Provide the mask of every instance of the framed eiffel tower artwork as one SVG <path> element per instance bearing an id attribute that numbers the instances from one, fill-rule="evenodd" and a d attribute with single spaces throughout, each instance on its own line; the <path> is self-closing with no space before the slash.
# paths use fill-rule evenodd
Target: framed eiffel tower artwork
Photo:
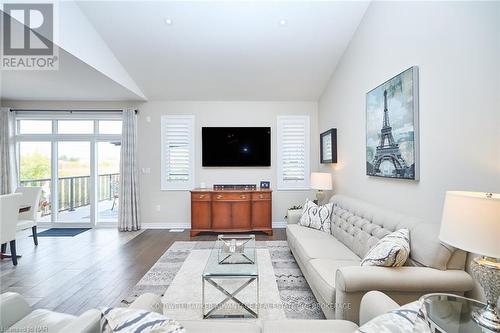
<path id="1" fill-rule="evenodd" d="M 366 94 L 366 169 L 367 175 L 371 176 L 415 180 L 419 180 L 419 151 L 418 120 L 418 67 L 413 66 L 383 83 Z"/>

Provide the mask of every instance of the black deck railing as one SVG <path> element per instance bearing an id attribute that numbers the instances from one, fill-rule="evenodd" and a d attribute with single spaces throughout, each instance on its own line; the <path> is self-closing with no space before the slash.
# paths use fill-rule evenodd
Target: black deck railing
<path id="1" fill-rule="evenodd" d="M 59 211 L 63 211 L 67 210 L 71 211 L 79 207 L 90 205 L 90 191 L 91 187 L 90 180 L 90 176 L 77 176 L 75 177 L 62 177 L 58 178 L 58 195 Z M 106 174 L 98 175 L 98 182 L 99 186 L 98 201 L 111 200 L 117 198 L 119 185 L 119 173 L 115 173 L 111 174 Z M 20 186 L 35 186 L 46 187 L 50 186 L 51 178 L 45 178 L 43 179 L 38 179 L 20 180 Z M 42 193 L 42 200 L 48 200 L 45 193 Z M 49 209 L 44 209 L 45 215 L 47 214 Z"/>

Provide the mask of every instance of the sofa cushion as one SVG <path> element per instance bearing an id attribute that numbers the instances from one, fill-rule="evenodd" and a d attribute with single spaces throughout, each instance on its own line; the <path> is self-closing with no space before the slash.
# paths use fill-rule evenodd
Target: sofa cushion
<path id="1" fill-rule="evenodd" d="M 55 312 L 44 309 L 36 309 L 8 329 L 12 332 L 36 332 L 37 329 L 43 328 L 43 332 L 53 333 L 54 332 L 58 332 L 76 318 L 71 315 Z"/>
<path id="2" fill-rule="evenodd" d="M 352 322 L 344 320 L 278 320 L 274 321 L 263 321 L 263 333 L 302 333 L 306 332 L 325 333 L 352 333 L 359 327 Z"/>
<path id="3" fill-rule="evenodd" d="M 297 250 L 297 254 L 302 262 L 305 263 L 312 259 L 324 258 L 327 259 L 351 260 L 360 261 L 360 258 L 355 255 L 352 251 L 329 234 L 324 232 L 297 225 L 287 225 L 288 232 L 287 235 L 292 239 L 293 245 Z"/>
<path id="4" fill-rule="evenodd" d="M 230 333 L 238 332 L 239 333 L 260 333 L 261 331 L 260 327 L 257 322 L 233 321 L 224 320 L 220 321 L 214 320 L 186 320 L 181 322 L 187 333 L 207 332 Z"/>
<path id="5" fill-rule="evenodd" d="M 304 265 L 308 271 L 309 280 L 308 283 L 313 285 L 317 291 L 326 302 L 330 302 L 332 305 L 335 301 L 335 278 L 337 269 L 349 266 L 359 266 L 359 260 L 343 260 L 321 259 L 312 259 Z"/>
<path id="6" fill-rule="evenodd" d="M 421 265 L 434 268 L 441 270 L 446 270 L 452 255 L 456 250 L 455 248 L 441 243 L 438 238 L 440 226 L 439 224 L 427 224 L 423 223 L 414 226 L 410 231 L 411 259 Z"/>
<path id="7" fill-rule="evenodd" d="M 361 266 L 371 266 L 394 267 L 399 267 L 404 265 L 409 256 L 410 250 L 409 237 L 409 233 L 408 229 L 400 229 L 382 238 L 366 255 L 361 262 Z"/>
<path id="8" fill-rule="evenodd" d="M 410 242 L 411 250 L 409 263 L 416 265 L 421 265 L 442 270 L 446 269 L 452 255 L 457 249 L 442 244 L 438 239 L 439 231 L 439 223 L 426 223 L 421 219 L 397 213 L 387 209 L 370 204 L 360 200 L 341 195 L 335 195 L 330 200 L 334 205 L 332 216 L 332 235 L 334 236 L 360 257 L 364 257 L 369 250 L 382 238 L 394 231 L 405 228 L 410 230 Z M 453 268 L 461 267 L 461 261 L 465 262 L 464 256 L 459 256 L 451 263 Z"/>
<path id="9" fill-rule="evenodd" d="M 325 232 L 330 234 L 331 230 L 331 219 L 332 209 L 333 203 L 329 203 L 325 205 L 319 206 L 313 202 L 307 199 L 301 217 L 299 221 L 299 225 L 311 228 Z"/>

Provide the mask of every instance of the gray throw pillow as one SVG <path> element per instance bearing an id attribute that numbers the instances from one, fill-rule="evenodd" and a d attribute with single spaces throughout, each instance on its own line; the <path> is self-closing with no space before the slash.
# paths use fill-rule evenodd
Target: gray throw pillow
<path id="1" fill-rule="evenodd" d="M 319 230 L 324 232 L 331 233 L 331 220 L 333 205 L 333 203 L 329 203 L 325 205 L 321 206 L 316 205 L 313 201 L 307 200 L 304 206 L 301 218 L 300 217 L 299 225 Z"/>
<path id="2" fill-rule="evenodd" d="M 181 324 L 158 313 L 144 310 L 116 307 L 105 307 L 100 309 L 102 314 L 101 319 L 101 332 L 106 333 L 120 332 L 121 333 L 133 333 L 138 332 L 145 333 L 149 332 L 153 333 L 185 333 L 185 330 Z"/>
<path id="3" fill-rule="evenodd" d="M 410 254 L 409 231 L 408 229 L 400 229 L 384 237 L 372 248 L 368 252 L 361 262 L 361 266 L 372 266 L 395 267 L 399 267 L 404 265 Z"/>
<path id="4" fill-rule="evenodd" d="M 384 332 L 391 333 L 432 333 L 425 319 L 425 316 L 422 310 L 423 309 L 421 301 L 416 301 L 389 312 L 378 316 L 363 325 L 354 332 L 357 333 L 380 333 Z"/>

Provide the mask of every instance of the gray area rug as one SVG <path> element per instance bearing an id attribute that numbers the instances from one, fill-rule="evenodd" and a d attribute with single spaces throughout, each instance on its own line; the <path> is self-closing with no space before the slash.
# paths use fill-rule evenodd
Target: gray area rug
<path id="1" fill-rule="evenodd" d="M 313 294 L 289 249 L 286 241 L 256 241 L 257 248 L 266 248 L 270 253 L 275 276 L 282 304 L 287 318 L 294 319 L 323 319 L 325 318 Z M 149 292 L 162 296 L 167 289 L 188 256 L 193 249 L 212 249 L 215 243 L 211 241 L 198 241 L 194 242 L 186 241 L 178 241 L 171 246 L 142 278 L 133 289 L 131 293 L 126 299 L 122 300 L 122 304 L 129 304 L 135 300 L 138 296 L 144 293 Z"/>

